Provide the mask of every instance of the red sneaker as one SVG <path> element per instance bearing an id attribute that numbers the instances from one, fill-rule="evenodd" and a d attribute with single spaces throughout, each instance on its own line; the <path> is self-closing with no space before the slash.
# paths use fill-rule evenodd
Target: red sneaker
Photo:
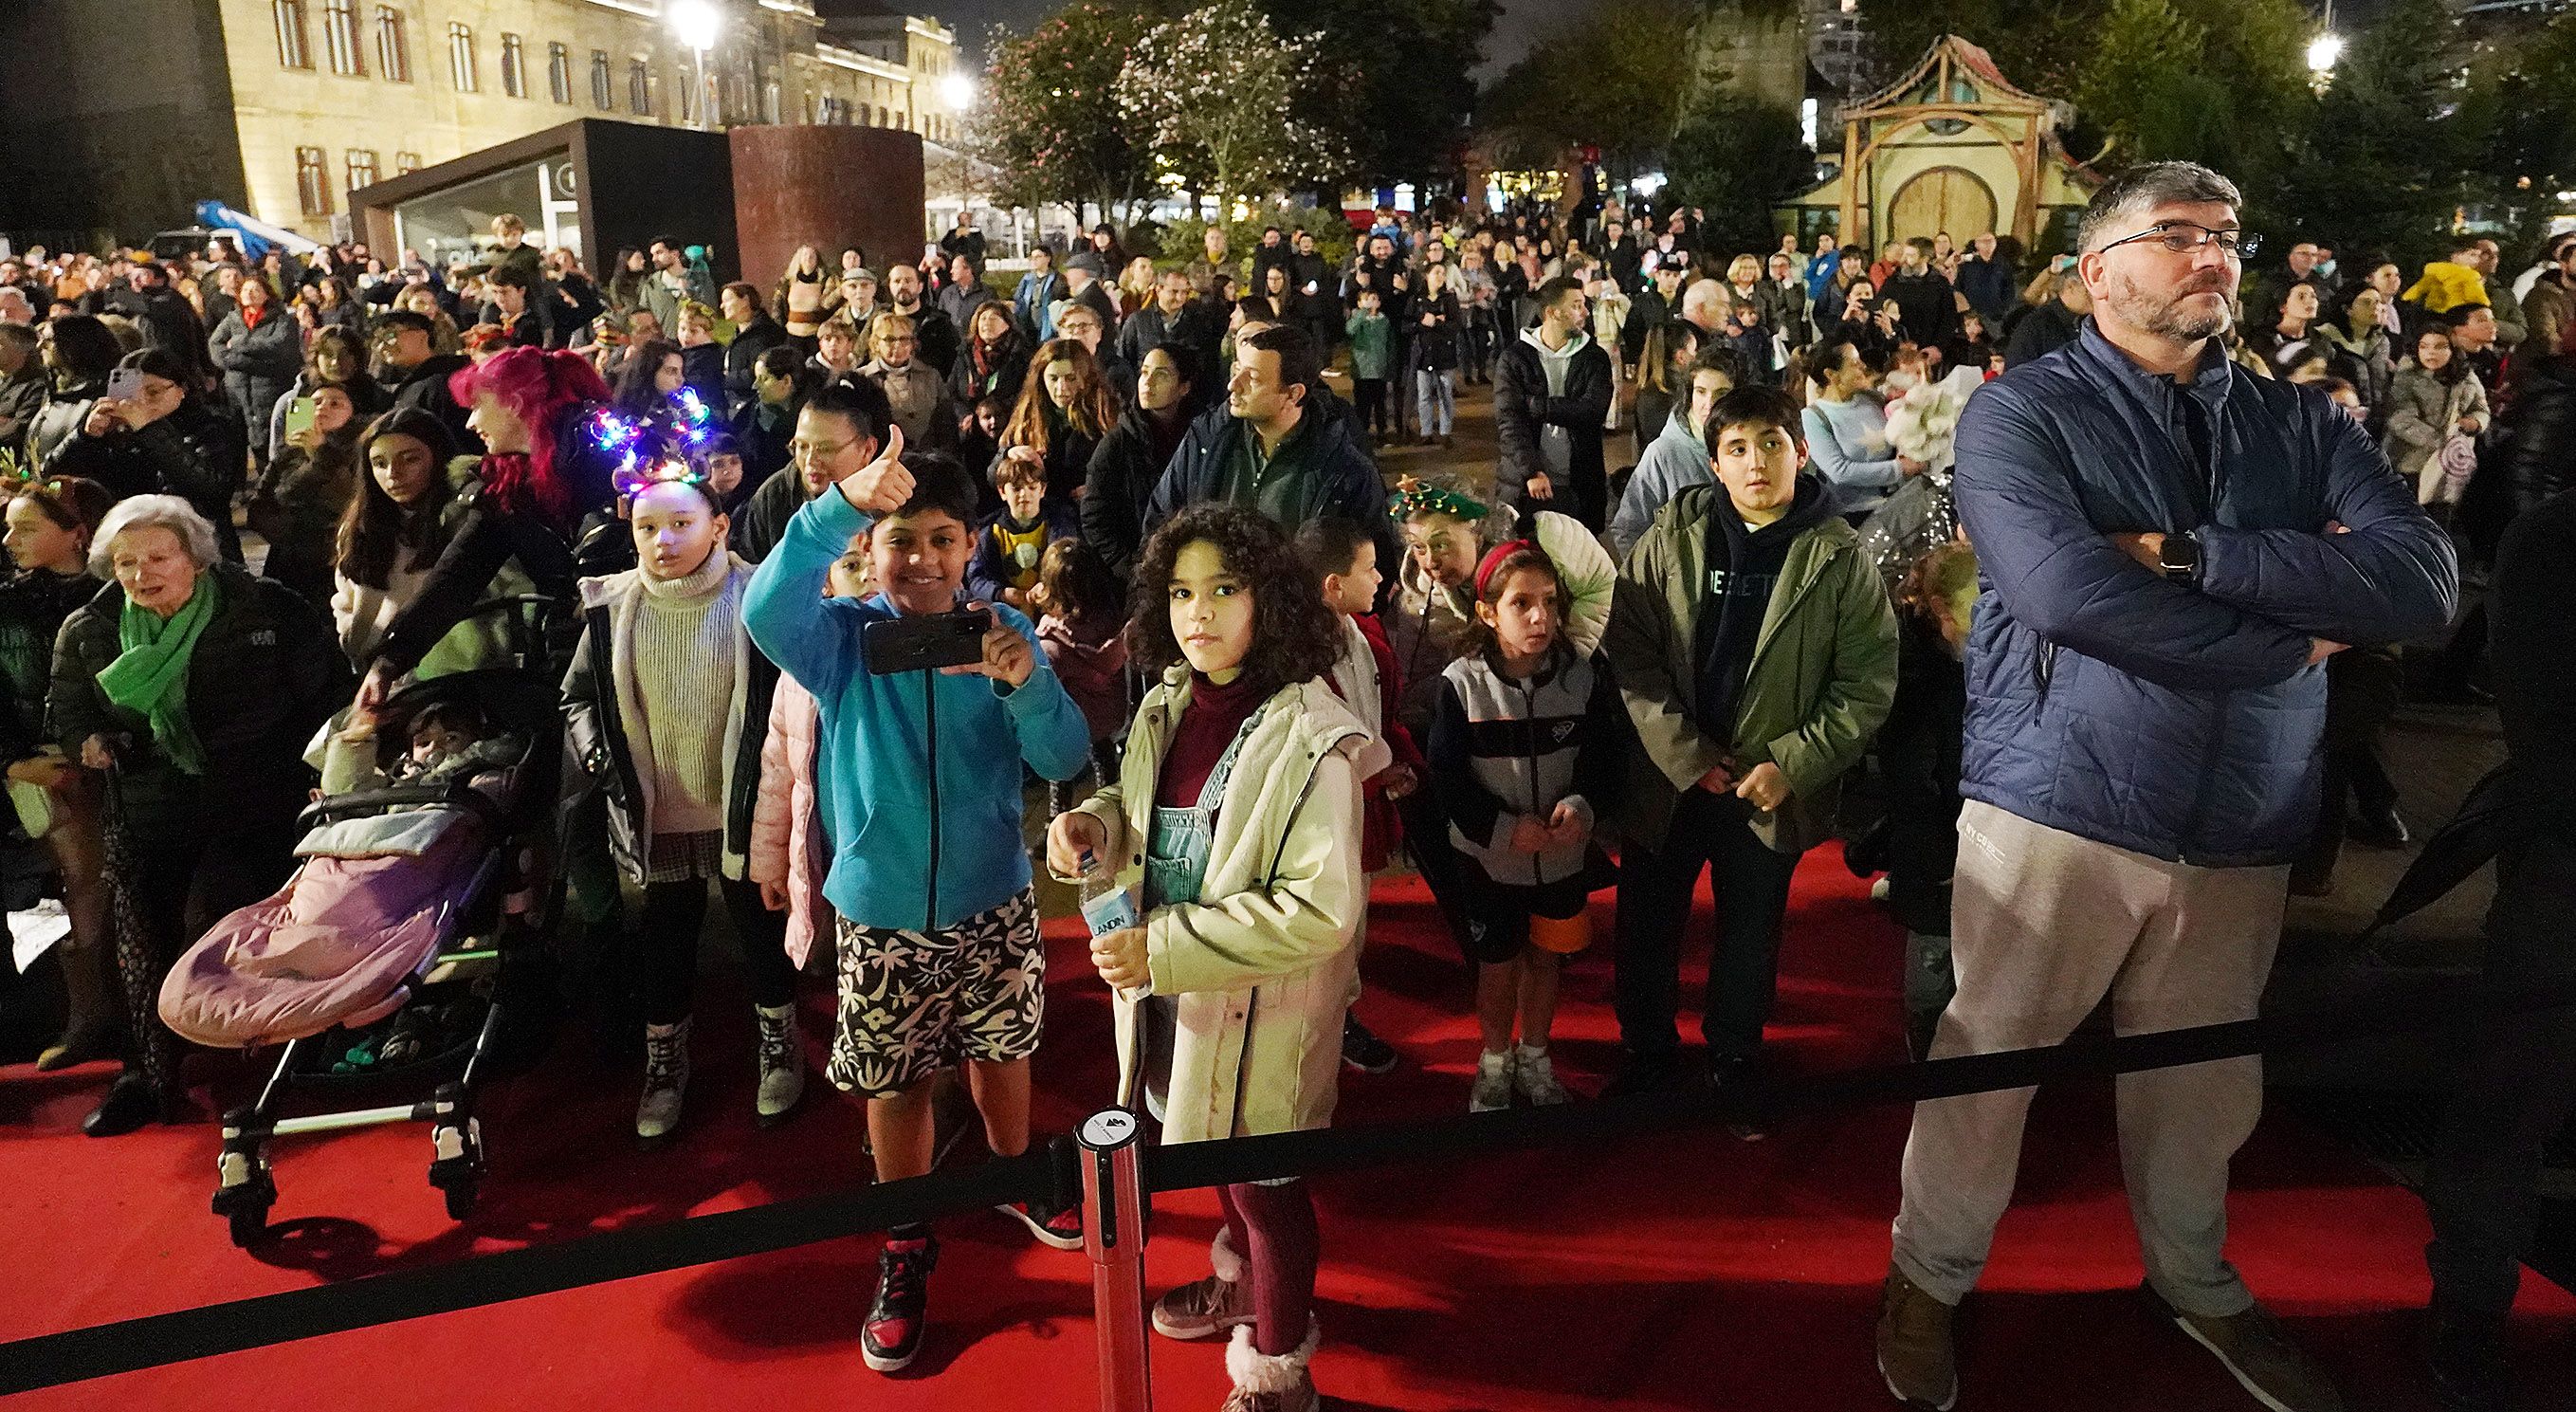
<path id="1" fill-rule="evenodd" d="M 1015 1202 L 1000 1205 L 996 1209 L 1020 1222 L 1041 1241 L 1060 1250 L 1077 1251 L 1084 1247 L 1084 1230 L 1079 1205 L 1058 1209 L 1043 1202 Z"/>
<path id="2" fill-rule="evenodd" d="M 862 1354 L 869 1369 L 890 1373 L 904 1368 L 917 1356 L 923 1339 L 927 1280 L 937 1261 L 937 1242 L 927 1238 L 909 1241 L 887 1241 L 880 1255 L 880 1283 L 862 1331 Z"/>

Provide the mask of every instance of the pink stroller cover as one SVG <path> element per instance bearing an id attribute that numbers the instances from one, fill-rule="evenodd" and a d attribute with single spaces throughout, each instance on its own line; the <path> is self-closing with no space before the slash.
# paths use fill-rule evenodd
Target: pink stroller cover
<path id="1" fill-rule="evenodd" d="M 362 1026 L 392 1013 L 408 999 L 408 983 L 444 945 L 455 913 L 467 902 L 484 831 L 468 818 L 460 816 L 419 854 L 354 858 L 311 856 L 275 895 L 229 914 L 183 955 L 166 977 L 159 998 L 160 1015 L 173 1031 L 190 1041 L 214 1047 L 248 1047 L 307 1037 L 339 1025 Z"/>

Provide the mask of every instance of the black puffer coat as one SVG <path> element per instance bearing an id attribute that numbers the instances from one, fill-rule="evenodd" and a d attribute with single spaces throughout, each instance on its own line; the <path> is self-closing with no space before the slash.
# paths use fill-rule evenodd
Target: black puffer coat
<path id="1" fill-rule="evenodd" d="M 202 776 L 184 776 L 153 743 L 148 721 L 106 700 L 96 676 L 121 654 L 119 623 L 126 597 L 122 588 L 109 583 L 64 623 L 54 652 L 48 704 L 54 740 L 74 759 L 91 735 L 124 735 L 133 742 L 121 783 L 122 822 L 146 839 L 216 823 L 247 829 L 290 821 L 304 803 L 312 776 L 301 755 L 318 727 L 348 699 L 353 685 L 327 616 L 281 585 L 255 577 L 238 565 L 220 563 L 205 571 L 216 577 L 223 599 L 193 648 L 187 682 L 187 710 L 207 762 Z"/>

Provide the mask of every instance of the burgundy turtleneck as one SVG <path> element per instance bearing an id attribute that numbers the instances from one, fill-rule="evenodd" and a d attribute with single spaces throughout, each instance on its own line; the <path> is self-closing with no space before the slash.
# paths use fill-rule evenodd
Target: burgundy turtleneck
<path id="1" fill-rule="evenodd" d="M 1189 701 L 1180 717 L 1162 764 L 1155 801 L 1158 807 L 1185 808 L 1194 806 L 1208 778 L 1245 721 L 1267 700 L 1268 693 L 1259 689 L 1249 675 L 1239 676 L 1230 684 L 1219 685 L 1194 670 Z"/>

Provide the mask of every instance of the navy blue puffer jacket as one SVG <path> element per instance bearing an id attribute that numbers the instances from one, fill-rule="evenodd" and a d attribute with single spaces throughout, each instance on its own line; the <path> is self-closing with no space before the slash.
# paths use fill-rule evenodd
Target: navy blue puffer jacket
<path id="1" fill-rule="evenodd" d="M 2457 604 L 2455 553 L 2359 426 L 2317 391 L 2259 378 L 2225 361 L 2214 346 L 2188 388 L 2142 371 L 2086 321 L 2077 342 L 2004 374 L 1974 394 L 1958 423 L 1955 502 L 1990 591 L 1976 610 L 1965 662 L 1968 690 L 1961 792 L 2036 822 L 2128 850 L 2203 866 L 2264 866 L 2289 860 L 2306 840 L 2317 805 L 2327 675 L 2310 661 L 2313 638 L 2353 645 L 2391 644 L 2440 629 Z M 2192 533 L 2201 546 L 2199 581 L 2179 584 L 2137 563 L 2107 537 L 2118 532 Z M 2209 464 L 2195 468 L 2184 398 L 2208 411 Z"/>

